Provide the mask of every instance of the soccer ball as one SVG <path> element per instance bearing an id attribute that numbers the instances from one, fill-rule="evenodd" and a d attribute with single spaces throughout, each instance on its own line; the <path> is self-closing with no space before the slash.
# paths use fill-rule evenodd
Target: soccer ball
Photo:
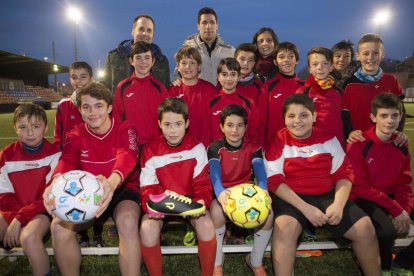
<path id="1" fill-rule="evenodd" d="M 250 183 L 244 183 L 233 187 L 229 188 L 230 192 L 225 209 L 227 215 L 233 223 L 243 228 L 255 228 L 263 224 L 267 219 L 271 207 L 270 198 L 266 192 L 258 186 Z"/>
<path id="2" fill-rule="evenodd" d="M 92 219 L 96 216 L 96 212 L 99 207 L 97 204 L 103 195 L 103 188 L 94 175 L 88 172 L 79 170 L 74 170 L 65 173 L 57 178 L 52 187 L 49 196 L 49 200 L 52 210 L 57 217 L 64 221 L 79 224 L 84 223 Z"/>

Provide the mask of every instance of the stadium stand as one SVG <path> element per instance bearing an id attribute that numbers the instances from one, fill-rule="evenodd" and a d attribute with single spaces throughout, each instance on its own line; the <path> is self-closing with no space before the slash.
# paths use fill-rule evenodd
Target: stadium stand
<path id="1" fill-rule="evenodd" d="M 41 86 L 25 85 L 22 80 L 4 79 L 0 79 L 0 104 L 6 104 L 26 102 L 34 102 L 40 104 L 44 106 L 53 102 L 59 102 L 63 97 L 59 95 L 51 89 L 42 87 Z"/>

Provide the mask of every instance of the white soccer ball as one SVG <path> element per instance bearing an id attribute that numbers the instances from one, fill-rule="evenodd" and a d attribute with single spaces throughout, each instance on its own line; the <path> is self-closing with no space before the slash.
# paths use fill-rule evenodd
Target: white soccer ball
<path id="1" fill-rule="evenodd" d="M 52 210 L 57 217 L 64 221 L 79 224 L 84 223 L 92 219 L 96 216 L 96 212 L 99 207 L 98 203 L 103 195 L 103 188 L 94 175 L 88 172 L 79 170 L 74 170 L 65 173 L 58 177 L 52 186 L 49 198 L 50 205 L 52 206 Z"/>

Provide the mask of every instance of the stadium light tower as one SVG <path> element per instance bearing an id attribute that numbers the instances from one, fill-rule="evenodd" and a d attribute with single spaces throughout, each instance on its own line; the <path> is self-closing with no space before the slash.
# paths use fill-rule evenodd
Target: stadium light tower
<path id="1" fill-rule="evenodd" d="M 74 49 L 75 61 L 79 60 L 78 59 L 77 46 L 77 26 L 82 18 L 82 14 L 80 10 L 78 8 L 74 7 L 69 7 L 67 11 L 67 14 L 68 18 L 74 22 Z"/>
<path id="2" fill-rule="evenodd" d="M 379 10 L 375 15 L 373 20 L 378 29 L 378 32 L 381 36 L 381 33 L 382 27 L 387 25 L 390 20 L 391 16 L 391 14 L 390 10 L 385 8 L 386 9 Z"/>

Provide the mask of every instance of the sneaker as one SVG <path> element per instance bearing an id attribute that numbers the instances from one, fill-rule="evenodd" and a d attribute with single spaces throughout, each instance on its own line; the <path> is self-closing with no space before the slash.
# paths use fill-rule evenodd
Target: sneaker
<path id="1" fill-rule="evenodd" d="M 183 240 L 183 244 L 186 246 L 195 246 L 196 244 L 196 235 L 194 231 L 192 230 L 188 230 L 185 235 Z"/>
<path id="2" fill-rule="evenodd" d="M 246 255 L 246 260 L 245 258 L 246 263 L 248 266 L 253 272 L 255 276 L 267 276 L 266 270 L 264 266 L 263 265 L 256 267 L 254 267 L 251 263 L 251 253 L 250 253 Z"/>
<path id="3" fill-rule="evenodd" d="M 148 214 L 156 216 L 167 216 L 171 215 L 176 216 L 191 216 L 198 215 L 205 212 L 205 206 L 197 202 L 193 202 L 190 198 L 176 193 L 168 190 L 166 190 L 163 194 L 157 195 L 150 195 L 147 202 Z"/>
<path id="4" fill-rule="evenodd" d="M 223 274 L 223 269 L 222 265 L 217 265 L 219 266 L 215 266 L 213 272 L 213 276 L 222 276 Z"/>
<path id="5" fill-rule="evenodd" d="M 95 247 L 102 248 L 100 247 L 104 247 L 106 246 L 104 241 L 102 237 L 95 237 L 93 242 L 93 246 Z"/>

